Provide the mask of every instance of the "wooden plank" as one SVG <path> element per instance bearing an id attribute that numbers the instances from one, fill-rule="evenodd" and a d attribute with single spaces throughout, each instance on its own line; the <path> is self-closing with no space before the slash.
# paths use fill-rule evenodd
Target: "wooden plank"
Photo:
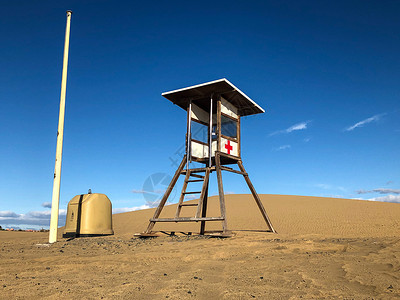
<path id="1" fill-rule="evenodd" d="M 204 158 L 200 158 L 192 156 L 192 161 L 198 162 L 200 163 L 207 164 L 208 159 Z"/>
<path id="2" fill-rule="evenodd" d="M 185 195 L 188 194 L 199 194 L 202 192 L 200 191 L 193 191 L 191 192 L 187 192 L 181 193 Z"/>
<path id="3" fill-rule="evenodd" d="M 223 187 L 222 178 L 220 158 L 220 152 L 216 152 L 215 159 L 216 164 L 216 168 L 218 184 L 219 195 L 221 216 L 223 217 L 222 228 L 223 226 L 223 232 L 227 232 L 226 210 L 224 196 L 224 192 Z"/>
<path id="4" fill-rule="evenodd" d="M 184 193 L 186 190 L 188 183 L 188 182 L 190 175 L 190 170 L 187 171 L 185 178 L 181 192 L 181 195 L 178 204 L 176 212 L 175 217 L 179 217 L 179 215 L 181 211 L 181 206 L 183 202 L 185 196 Z"/>
<path id="5" fill-rule="evenodd" d="M 231 155 L 223 152 L 219 152 L 220 156 L 222 156 L 236 161 L 240 160 L 240 158 L 236 156 Z"/>
<path id="6" fill-rule="evenodd" d="M 178 218 L 154 218 L 150 219 L 150 222 L 190 222 L 209 221 L 221 221 L 225 219 L 222 217 L 203 217 L 199 218 L 191 217 L 180 217 Z"/>
<path id="7" fill-rule="evenodd" d="M 193 206 L 198 206 L 198 203 L 192 204 L 187 204 L 184 203 L 180 205 L 183 206 L 188 206 L 186 207 Z"/>
<path id="8" fill-rule="evenodd" d="M 238 119 L 225 113 L 221 112 L 221 116 L 223 116 L 237 122 L 238 120 Z"/>
<path id="9" fill-rule="evenodd" d="M 153 219 L 157 219 L 161 213 L 162 210 L 166 202 L 176 183 L 182 171 L 185 166 L 187 157 L 185 154 L 182 160 L 182 161 L 174 175 L 166 191 L 157 208 L 154 214 Z M 153 228 L 155 224 L 155 222 L 150 221 L 150 222 L 147 229 L 146 229 L 145 233 L 150 233 Z"/>
<path id="10" fill-rule="evenodd" d="M 194 168 L 190 169 L 191 174 L 196 173 L 205 172 L 209 169 L 210 169 L 209 167 L 205 167 L 203 168 Z M 188 171 L 186 170 L 184 170 L 183 169 L 182 174 L 184 174 Z M 215 170 L 214 166 L 213 168 L 212 166 L 211 170 Z"/>
<path id="11" fill-rule="evenodd" d="M 227 171 L 235 173 L 242 175 L 247 175 L 247 173 L 243 173 L 242 171 L 235 170 L 231 168 L 225 166 L 221 166 L 221 169 Z"/>
<path id="12" fill-rule="evenodd" d="M 192 174 L 189 176 L 197 178 L 204 179 L 204 176 L 196 174 Z"/>
<path id="13" fill-rule="evenodd" d="M 273 233 L 276 233 L 275 229 L 274 229 L 270 220 L 262 203 L 253 185 L 252 184 L 250 179 L 248 175 L 243 175 L 248 186 L 251 191 L 254 198 L 258 206 L 265 221 L 267 225 Z M 244 167 L 242 163 L 242 161 L 238 161 L 237 163 L 239 167 L 242 172 L 247 174 Z"/>
<path id="14" fill-rule="evenodd" d="M 203 205 L 206 189 L 207 189 L 209 180 L 210 168 L 207 168 L 205 175 L 205 176 L 201 192 L 199 200 L 199 205 L 197 209 L 195 217 L 196 216 L 198 219 L 200 216 L 200 215 Z"/>
<path id="15" fill-rule="evenodd" d="M 221 134 L 221 137 L 236 143 L 238 142 L 237 139 L 238 138 L 235 138 Z"/>
<path id="16" fill-rule="evenodd" d="M 218 152 L 221 151 L 221 99 L 220 94 L 217 100 L 217 125 L 216 129 L 217 141 L 217 150 Z"/>

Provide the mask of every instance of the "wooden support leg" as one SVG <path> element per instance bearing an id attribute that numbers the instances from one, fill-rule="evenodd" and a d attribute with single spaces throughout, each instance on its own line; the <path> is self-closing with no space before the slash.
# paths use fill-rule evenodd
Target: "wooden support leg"
<path id="1" fill-rule="evenodd" d="M 182 160 L 182 161 L 172 179 L 165 193 L 156 210 L 154 214 L 153 219 L 157 219 L 161 213 L 162 210 L 166 202 L 176 183 L 183 169 L 186 164 L 186 155 L 185 155 Z M 146 229 L 145 233 L 150 233 L 153 228 L 155 224 L 155 222 L 151 221 L 150 222 L 147 229 Z"/>
<path id="2" fill-rule="evenodd" d="M 249 177 L 243 165 L 241 160 L 240 159 L 237 163 L 240 169 L 244 174 L 243 175 L 248 186 L 251 191 L 254 198 L 257 204 L 266 223 L 270 230 L 274 233 L 276 233 L 275 229 L 273 227 L 271 222 L 259 197 L 254 187 L 251 182 Z"/>
<path id="3" fill-rule="evenodd" d="M 215 154 L 215 160 L 217 176 L 220 204 L 221 217 L 223 217 L 222 225 L 223 231 L 223 233 L 227 233 L 227 229 L 226 210 L 224 196 L 224 192 L 223 188 L 222 177 L 221 167 L 220 160 L 220 155 L 217 151 Z"/>
<path id="4" fill-rule="evenodd" d="M 209 179 L 210 171 L 209 167 L 206 171 L 200 199 L 198 208 L 196 213 L 196 217 L 200 217 L 200 209 L 201 211 L 201 217 L 206 217 L 207 206 L 208 198 L 208 193 Z M 205 229 L 205 221 L 201 221 L 200 231 L 200 235 L 204 235 Z"/>
<path id="5" fill-rule="evenodd" d="M 205 197 L 203 201 L 202 213 L 201 217 L 205 218 L 206 216 L 207 209 L 208 195 L 208 183 L 207 185 L 207 189 L 205 195 Z M 201 221 L 200 231 L 200 235 L 204 235 L 205 231 L 205 227 L 206 221 Z"/>

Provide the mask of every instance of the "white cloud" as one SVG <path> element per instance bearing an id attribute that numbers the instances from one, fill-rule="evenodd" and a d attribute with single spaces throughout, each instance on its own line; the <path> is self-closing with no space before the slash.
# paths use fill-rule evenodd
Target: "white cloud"
<path id="1" fill-rule="evenodd" d="M 151 207 L 145 204 L 140 206 L 134 207 L 117 208 L 113 208 L 112 212 L 115 214 L 121 213 L 134 211 L 139 210 L 147 209 L 151 208 Z"/>
<path id="2" fill-rule="evenodd" d="M 2 217 L 3 218 L 13 218 L 18 217 L 18 214 L 15 213 L 11 211 L 0 211 L 0 221 Z"/>
<path id="3" fill-rule="evenodd" d="M 50 217 L 51 213 L 50 209 L 45 211 L 32 211 L 25 214 L 18 214 L 14 212 L 8 211 L 4 211 L 0 212 L 0 225 L 7 225 L 11 224 L 16 225 L 30 225 L 42 227 L 48 227 L 50 223 Z M 59 213 L 59 223 L 61 226 L 65 222 L 66 210 L 60 208 Z"/>
<path id="4" fill-rule="evenodd" d="M 277 151 L 285 150 L 291 148 L 291 145 L 283 145 L 275 149 Z"/>
<path id="5" fill-rule="evenodd" d="M 290 133 L 294 131 L 303 130 L 307 129 L 307 125 L 312 121 L 306 121 L 304 122 L 298 123 L 289 127 L 289 128 L 283 130 L 279 130 L 274 132 L 268 135 L 271 136 L 283 133 Z"/>
<path id="6" fill-rule="evenodd" d="M 52 204 L 51 202 L 44 202 L 43 204 L 42 202 L 42 207 L 49 208 L 51 208 Z"/>
<path id="7" fill-rule="evenodd" d="M 306 138 L 302 140 L 307 143 L 308 142 L 312 139 L 310 138 Z"/>
<path id="8" fill-rule="evenodd" d="M 400 203 L 400 195 L 386 195 L 388 196 L 378 197 L 377 197 L 369 199 L 368 200 L 372 201 L 389 202 L 396 203 Z"/>
<path id="9" fill-rule="evenodd" d="M 345 131 L 351 131 L 358 127 L 362 127 L 366 124 L 380 120 L 381 117 L 385 115 L 385 113 L 381 114 L 375 115 L 371 117 L 361 121 L 353 125 L 346 128 Z"/>

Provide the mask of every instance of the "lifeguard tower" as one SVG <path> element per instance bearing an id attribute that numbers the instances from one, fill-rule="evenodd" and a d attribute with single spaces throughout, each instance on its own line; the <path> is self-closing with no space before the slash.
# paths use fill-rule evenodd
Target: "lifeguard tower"
<path id="1" fill-rule="evenodd" d="M 262 203 L 242 163 L 241 156 L 240 117 L 247 116 L 264 112 L 264 110 L 225 78 L 201 84 L 164 93 L 162 95 L 176 105 L 187 111 L 186 153 L 163 196 L 145 232 L 137 235 L 143 237 L 156 236 L 152 229 L 157 222 L 200 222 L 200 234 L 205 235 L 205 222 L 222 221 L 222 231 L 218 236 L 229 237 L 231 234 L 227 226 L 226 213 L 222 175 L 222 170 L 243 175 L 246 182 L 270 231 L 275 232 Z M 217 175 L 220 207 L 220 216 L 207 216 L 208 187 L 210 174 L 215 171 Z M 181 174 L 185 176 L 181 194 L 174 217 L 168 218 L 159 218 L 166 202 Z M 181 211 L 184 206 L 197 206 L 194 217 L 180 217 Z M 184 204 L 185 194 L 199 194 L 199 201 L 195 204 Z M 187 186 L 193 182 L 202 182 L 202 190 L 187 192 Z M 199 168 L 190 168 L 191 162 L 197 162 L 206 166 Z M 238 164 L 238 171 L 226 165 Z"/>

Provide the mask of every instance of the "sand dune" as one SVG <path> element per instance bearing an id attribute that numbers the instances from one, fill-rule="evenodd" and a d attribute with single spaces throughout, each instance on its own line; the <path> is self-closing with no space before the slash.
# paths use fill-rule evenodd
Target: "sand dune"
<path id="1" fill-rule="evenodd" d="M 371 237 L 400 236 L 400 204 L 332 198 L 301 196 L 269 195 L 259 195 L 275 228 L 279 234 L 291 235 L 306 234 L 318 234 L 339 237 Z M 226 195 L 226 200 L 228 227 L 233 230 L 266 230 L 267 228 L 251 195 Z M 126 237 L 131 236 L 133 232 L 140 232 L 145 230 L 149 219 L 154 215 L 154 209 L 117 214 L 113 218 L 115 234 Z M 157 223 L 154 230 L 177 230 L 199 232 L 199 223 Z M 209 205 L 208 216 L 220 216 L 218 196 L 209 197 Z M 176 204 L 165 207 L 160 217 L 173 217 L 176 210 Z M 193 216 L 196 208 L 192 207 L 183 207 L 181 216 Z M 207 229 L 214 230 L 221 229 L 220 222 L 209 222 Z M 196 199 L 186 203 L 197 203 Z"/>
<path id="2" fill-rule="evenodd" d="M 118 214 L 113 217 L 115 235 L 109 237 L 81 238 L 68 241 L 63 239 L 50 246 L 36 244 L 45 244 L 49 235 L 40 233 L 0 232 L 0 299 L 74 299 L 78 298 L 89 299 L 254 299 L 392 299 L 400 297 L 400 204 L 313 197 L 261 195 L 262 200 L 278 234 L 244 230 L 267 229 L 250 195 L 228 195 L 226 199 L 229 229 L 236 230 L 236 236 L 228 239 L 212 239 L 200 237 L 169 237 L 164 235 L 156 239 L 140 240 L 132 237 L 134 233 L 143 231 L 155 209 Z M 154 230 L 199 231 L 199 224 L 192 223 L 177 224 L 159 223 Z M 210 197 L 209 216 L 219 216 L 217 197 Z M 163 216 L 173 216 L 176 205 L 166 206 Z M 217 222 L 208 226 L 209 230 L 219 229 L 221 225 Z M 188 207 L 186 212 L 188 216 L 192 213 Z"/>

